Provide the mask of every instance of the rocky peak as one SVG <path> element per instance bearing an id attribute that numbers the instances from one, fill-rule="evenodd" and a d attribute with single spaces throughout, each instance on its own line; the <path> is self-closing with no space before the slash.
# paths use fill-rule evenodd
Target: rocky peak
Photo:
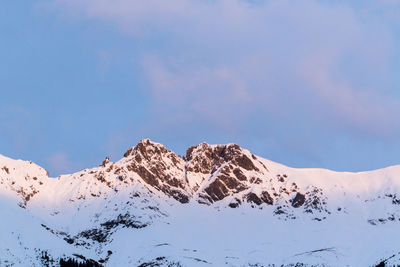
<path id="1" fill-rule="evenodd" d="M 181 158 L 171 151 L 167 150 L 162 144 L 155 143 L 147 139 L 139 142 L 136 146 L 129 149 L 125 154 L 125 163 L 128 171 L 137 173 L 147 184 L 156 189 L 160 190 L 182 202 L 187 202 L 190 197 L 196 192 L 210 203 L 221 200 L 227 196 L 235 194 L 249 188 L 249 183 L 261 175 L 253 174 L 260 171 L 254 162 L 256 157 L 236 144 L 216 145 L 212 145 L 205 143 L 190 147 L 187 151 L 185 157 Z M 252 172 L 251 177 L 249 172 Z"/>
<path id="2" fill-rule="evenodd" d="M 152 142 L 148 139 L 143 139 L 136 146 L 129 149 L 123 156 L 127 159 L 124 161 L 128 172 L 136 172 L 142 179 L 146 183 L 152 187 L 165 193 L 181 202 L 188 202 L 191 190 L 187 185 L 184 178 L 184 160 L 173 152 L 167 149 L 161 144 Z"/>
<path id="3" fill-rule="evenodd" d="M 257 158 L 248 151 L 243 149 L 238 144 L 214 145 L 203 143 L 196 146 L 193 146 L 188 149 L 185 157 L 186 161 L 186 176 L 188 181 L 197 193 L 200 203 L 210 204 L 214 202 L 219 201 L 228 197 L 232 197 L 239 193 L 250 189 L 252 184 L 257 183 L 261 183 L 261 178 L 267 170 Z M 261 166 L 264 170 L 259 170 Z"/>
<path id="4" fill-rule="evenodd" d="M 187 162 L 187 171 L 199 172 L 205 174 L 213 173 L 214 172 L 225 163 L 229 163 L 236 166 L 240 167 L 246 170 L 253 170 L 258 171 L 258 168 L 254 165 L 252 161 L 246 154 L 242 148 L 236 144 L 218 145 L 210 145 L 206 143 L 203 143 L 196 146 L 192 146 L 187 150 L 185 158 Z M 255 159 L 254 155 L 251 156 Z"/>
<path id="5" fill-rule="evenodd" d="M 143 139 L 135 146 L 130 148 L 124 155 L 124 157 L 128 157 L 133 156 L 140 154 L 146 158 L 150 158 L 154 155 L 159 155 L 164 154 L 171 151 L 167 150 L 164 145 L 157 143 L 153 142 L 149 139 Z"/>
<path id="6" fill-rule="evenodd" d="M 159 143 L 152 142 L 150 139 L 142 139 L 136 146 L 129 149 L 124 155 L 125 158 L 130 158 L 138 164 L 147 164 L 158 165 L 160 162 L 164 164 L 163 169 L 169 168 L 171 167 L 175 167 L 183 171 L 183 167 L 184 163 L 182 158 L 166 148 L 165 146 Z"/>

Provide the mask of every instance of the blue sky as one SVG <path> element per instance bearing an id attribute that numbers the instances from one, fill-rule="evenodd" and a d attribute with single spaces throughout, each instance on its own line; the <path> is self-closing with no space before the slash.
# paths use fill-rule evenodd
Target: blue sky
<path id="1" fill-rule="evenodd" d="M 173 0 L 169 1 L 153 0 L 40 0 L 30 2 L 6 1 L 0 10 L 0 81 L 1 91 L 0 114 L 0 153 L 10 157 L 31 160 L 48 169 L 53 176 L 97 165 L 109 154 L 113 160 L 118 160 L 128 148 L 143 138 L 151 138 L 181 155 L 188 146 L 204 142 L 223 143 L 235 142 L 261 156 L 295 167 L 319 167 L 342 171 L 370 170 L 400 163 L 400 54 L 400 0 L 366 1 L 317 1 Z"/>

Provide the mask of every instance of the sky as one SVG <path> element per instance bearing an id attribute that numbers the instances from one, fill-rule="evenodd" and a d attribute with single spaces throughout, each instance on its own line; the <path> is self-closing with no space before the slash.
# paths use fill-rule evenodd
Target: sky
<path id="1" fill-rule="evenodd" d="M 258 155 L 294 167 L 315 167 L 343 171 L 362 171 L 400 164 L 400 13 L 400 0 L 363 1 L 319 0 L 145 0 L 39 0 L 35 1 L 5 1 L 0 10 L 0 154 L 17 159 L 31 160 L 49 170 L 52 177 L 99 165 L 108 154 L 114 162 L 119 160 L 127 149 L 146 137 L 161 143 L 181 156 L 189 146 L 205 142 L 213 144 L 236 143 Z"/>

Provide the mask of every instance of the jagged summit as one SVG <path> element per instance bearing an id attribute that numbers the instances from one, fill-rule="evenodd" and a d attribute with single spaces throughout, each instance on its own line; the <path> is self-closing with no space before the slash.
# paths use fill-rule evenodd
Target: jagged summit
<path id="1" fill-rule="evenodd" d="M 144 139 L 140 141 L 139 141 L 137 145 L 131 148 L 125 152 L 124 157 L 128 157 L 133 155 L 135 151 L 138 151 L 143 155 L 158 153 L 158 154 L 163 153 L 172 152 L 168 150 L 167 150 L 163 144 L 154 142 L 149 139 Z"/>
<path id="2" fill-rule="evenodd" d="M 241 148 L 236 144 L 216 145 L 211 145 L 204 143 L 190 147 L 183 158 L 168 150 L 161 144 L 146 139 L 139 142 L 136 146 L 129 149 L 123 156 L 128 159 L 126 162 L 128 170 L 136 173 L 149 185 L 184 203 L 188 202 L 191 197 L 201 203 L 210 204 L 241 192 L 251 188 L 251 184 L 257 183 L 261 183 L 259 176 L 264 175 L 264 172 L 268 172 L 267 167 L 254 155 L 248 151 Z M 262 197 L 268 194 L 264 192 L 262 196 L 258 196 L 255 192 L 250 194 L 251 197 L 247 197 L 250 202 L 254 200 L 258 203 L 271 203 L 270 197 Z M 242 195 L 240 201 L 246 201 Z M 260 202 L 259 199 L 265 199 Z"/>

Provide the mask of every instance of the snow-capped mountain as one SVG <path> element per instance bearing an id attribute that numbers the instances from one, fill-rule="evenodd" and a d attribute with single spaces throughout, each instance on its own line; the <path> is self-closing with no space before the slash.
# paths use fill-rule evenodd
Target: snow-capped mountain
<path id="1" fill-rule="evenodd" d="M 0 156 L 0 208 L 2 219 L 0 223 L 0 266 L 78 266 L 74 261 L 89 266 L 379 266 L 394 266 L 400 263 L 400 179 L 400 165 L 370 172 L 343 173 L 320 169 L 295 169 L 261 158 L 235 144 L 219 145 L 200 144 L 189 148 L 185 156 L 179 156 L 162 145 L 146 139 L 129 149 L 118 162 L 110 162 L 108 158 L 98 167 L 51 179 L 47 171 L 33 163 Z"/>

